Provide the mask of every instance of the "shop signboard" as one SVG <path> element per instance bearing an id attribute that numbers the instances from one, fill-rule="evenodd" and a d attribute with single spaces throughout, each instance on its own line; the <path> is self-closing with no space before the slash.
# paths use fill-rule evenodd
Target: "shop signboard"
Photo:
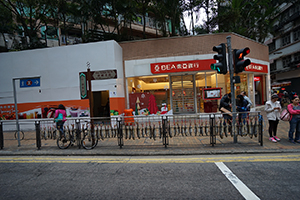
<path id="1" fill-rule="evenodd" d="M 206 60 L 196 60 L 184 61 L 170 62 L 156 63 L 152 63 L 150 64 L 151 68 L 151 71 L 153 74 L 168 73 L 185 72 L 196 71 L 211 70 L 210 66 L 212 63 L 216 63 L 216 60 L 212 59 L 208 59 Z"/>
<path id="2" fill-rule="evenodd" d="M 251 64 L 246 67 L 245 66 L 245 71 L 253 72 L 268 73 L 268 65 L 259 64 L 255 63 L 251 63 Z"/>

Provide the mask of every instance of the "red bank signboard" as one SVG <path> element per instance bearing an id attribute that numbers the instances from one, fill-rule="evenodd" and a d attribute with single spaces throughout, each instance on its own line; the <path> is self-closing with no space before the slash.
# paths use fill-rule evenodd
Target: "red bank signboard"
<path id="1" fill-rule="evenodd" d="M 258 72 L 264 73 L 268 73 L 268 65 L 259 64 L 255 63 L 251 63 L 250 65 L 245 68 L 245 71 Z"/>
<path id="2" fill-rule="evenodd" d="M 197 60 L 183 61 L 171 62 L 155 63 L 151 63 L 150 65 L 152 74 L 171 73 L 181 72 L 200 71 L 207 71 L 207 70 L 211 71 L 210 65 L 213 63 L 216 63 L 216 60 L 212 59 L 208 59 L 204 60 Z M 259 64 L 255 63 L 252 63 L 244 69 L 246 70 L 244 71 L 253 72 L 268 73 L 268 65 Z"/>
<path id="3" fill-rule="evenodd" d="M 216 60 L 212 59 L 208 59 L 206 60 L 196 60 L 186 61 L 170 62 L 158 63 L 154 63 L 150 64 L 151 68 L 151 71 L 153 74 L 168 73 L 183 72 L 196 71 L 211 70 L 210 66 L 212 63 L 216 63 Z"/>

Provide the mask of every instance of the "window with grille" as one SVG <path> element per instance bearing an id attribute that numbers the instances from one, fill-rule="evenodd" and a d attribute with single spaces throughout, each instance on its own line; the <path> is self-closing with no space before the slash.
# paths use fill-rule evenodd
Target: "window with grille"
<path id="1" fill-rule="evenodd" d="M 276 63 L 276 61 L 273 62 L 275 63 L 270 64 L 270 71 L 274 71 L 277 70 Z"/>
<path id="2" fill-rule="evenodd" d="M 290 34 L 286 34 L 288 35 L 283 36 L 282 41 L 282 46 L 284 46 L 290 43 L 291 42 L 290 39 Z"/>
<path id="3" fill-rule="evenodd" d="M 291 56 L 287 56 L 283 58 L 282 57 L 283 66 L 284 68 L 289 67 L 289 66 L 291 62 Z"/>
<path id="4" fill-rule="evenodd" d="M 268 44 L 269 48 L 269 52 L 271 52 L 275 50 L 275 42 L 271 42 L 273 43 Z"/>
<path id="5" fill-rule="evenodd" d="M 300 38 L 300 28 L 299 28 L 295 30 L 294 31 L 294 41 L 298 41 Z"/>
<path id="6" fill-rule="evenodd" d="M 300 63 L 300 52 L 298 52 L 294 54 L 294 60 L 296 63 Z"/>

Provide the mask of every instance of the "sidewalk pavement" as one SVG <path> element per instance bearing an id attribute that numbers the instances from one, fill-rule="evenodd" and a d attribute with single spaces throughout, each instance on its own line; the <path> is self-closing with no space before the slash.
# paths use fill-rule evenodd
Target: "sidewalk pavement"
<path id="1" fill-rule="evenodd" d="M 229 136 L 222 139 L 218 136 L 216 144 L 213 148 L 210 144 L 210 136 L 190 136 L 186 137 L 178 136 L 169 139 L 169 144 L 167 148 L 164 147 L 161 139 L 157 138 L 156 141 L 148 137 L 132 140 L 124 140 L 124 146 L 120 149 L 118 145 L 117 138 L 108 138 L 104 140 L 99 140 L 98 145 L 92 150 L 79 149 L 76 145 L 72 146 L 65 150 L 59 149 L 56 145 L 56 140 L 42 140 L 41 150 L 37 150 L 36 143 L 35 132 L 25 132 L 25 139 L 20 141 L 22 146 L 18 147 L 18 141 L 14 139 L 13 132 L 4 132 L 4 148 L 0 152 L 0 156 L 151 156 L 155 155 L 159 156 L 168 155 L 194 155 L 217 154 L 240 154 L 275 153 L 300 153 L 300 144 L 293 144 L 288 141 L 289 122 L 279 121 L 277 136 L 282 139 L 280 142 L 274 143 L 269 141 L 268 126 L 268 122 L 265 113 L 261 112 L 264 118 L 263 146 L 259 146 L 258 137 L 249 138 L 249 136 L 243 137 L 238 136 L 237 143 L 234 143 L 233 138 Z"/>

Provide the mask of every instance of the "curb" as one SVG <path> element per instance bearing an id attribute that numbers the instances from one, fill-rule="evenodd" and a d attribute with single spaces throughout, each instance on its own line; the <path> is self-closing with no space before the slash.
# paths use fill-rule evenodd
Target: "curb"
<path id="1" fill-rule="evenodd" d="M 221 150 L 192 152 L 156 152 L 131 152 L 117 153 L 113 152 L 109 153 L 105 152 L 101 153 L 97 152 L 87 151 L 86 153 L 66 152 L 57 153 L 40 150 L 30 150 L 30 152 L 22 152 L 4 151 L 0 152 L 0 156 L 177 156 L 200 155 L 222 155 L 245 154 L 263 154 L 286 153 L 300 153 L 300 149 L 271 149 L 267 150 L 244 150 L 232 151 L 228 150 L 228 151 Z"/>

